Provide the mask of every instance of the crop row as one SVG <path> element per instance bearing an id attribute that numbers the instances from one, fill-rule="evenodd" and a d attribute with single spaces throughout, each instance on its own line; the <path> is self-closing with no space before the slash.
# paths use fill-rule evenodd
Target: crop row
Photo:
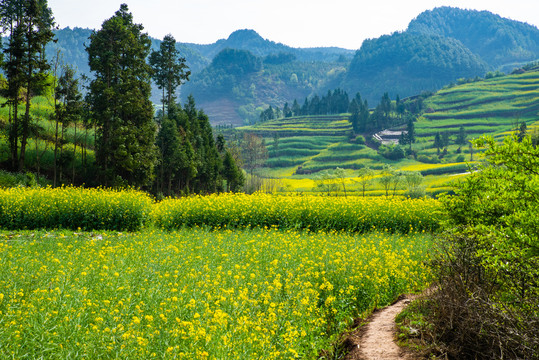
<path id="1" fill-rule="evenodd" d="M 343 230 L 355 232 L 366 232 L 375 229 L 386 229 L 391 232 L 408 232 L 413 229 L 429 231 L 437 228 L 439 224 L 439 204 L 434 200 L 410 200 L 377 198 L 302 196 L 284 196 L 261 194 L 220 194 L 169 199 L 156 203 L 145 193 L 133 190 L 118 191 L 101 189 L 68 188 L 20 188 L 0 189 L 0 229 L 51 229 L 60 228 L 90 230 L 108 229 L 133 231 L 152 225 L 169 230 L 197 226 L 206 226 L 214 228 L 233 227 L 277 227 L 285 229 L 296 228 L 315 230 Z"/>
<path id="2" fill-rule="evenodd" d="M 438 227 L 441 214 L 438 202 L 430 199 L 414 200 L 375 198 L 303 196 L 280 196 L 261 194 L 253 196 L 242 194 L 228 194 L 224 195 L 201 196 L 166 200 L 156 205 L 153 217 L 157 226 L 167 229 L 176 229 L 186 226 L 209 226 L 213 228 L 238 227 L 271 227 L 319 230 L 340 230 L 356 232 L 366 232 L 376 229 L 386 229 L 391 232 L 399 232 L 406 233 L 413 230 L 431 231 Z"/>

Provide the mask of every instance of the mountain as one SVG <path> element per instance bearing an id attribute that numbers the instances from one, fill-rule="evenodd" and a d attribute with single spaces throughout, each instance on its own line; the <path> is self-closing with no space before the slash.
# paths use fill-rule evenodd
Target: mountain
<path id="1" fill-rule="evenodd" d="M 253 30 L 239 30 L 212 44 L 177 43 L 178 47 L 192 73 L 191 80 L 179 89 L 182 101 L 192 92 L 198 104 L 207 111 L 213 123 L 240 125 L 256 121 L 261 111 L 271 105 L 276 108 L 314 94 L 321 95 L 339 86 L 353 96 L 358 91 L 373 107 L 387 91 L 393 99 L 397 94 L 402 98 L 426 91 L 430 92 L 463 78 L 483 77 L 487 71 L 500 70 L 508 72 L 526 62 L 539 58 L 539 30 L 534 26 L 504 18 L 485 11 L 475 11 L 446 7 L 440 7 L 422 13 L 411 21 L 406 31 L 364 41 L 362 47 L 356 51 L 338 48 L 295 48 L 265 39 Z M 87 56 L 84 47 L 92 30 L 67 28 L 57 31 L 58 43 L 48 45 L 47 54 L 51 60 L 59 49 L 63 54 L 64 61 L 75 65 L 81 73 L 88 74 Z M 152 39 L 152 48 L 158 49 L 161 40 Z M 255 67 L 250 71 L 243 71 L 250 61 Z M 160 98 L 156 90 L 153 102 L 160 103 Z"/>
<path id="2" fill-rule="evenodd" d="M 403 32 L 364 41 L 351 63 L 341 86 L 353 94 L 359 92 L 372 104 L 376 104 L 384 93 L 388 92 L 393 99 L 397 95 L 404 97 L 426 91 L 434 91 L 459 78 L 481 76 L 487 71 L 488 66 L 482 59 L 467 48 L 458 40 L 441 36 Z"/>
<path id="3" fill-rule="evenodd" d="M 271 54 L 284 53 L 292 53 L 299 61 L 334 61 L 342 56 L 352 58 L 354 51 L 335 47 L 323 48 L 295 48 L 268 40 L 261 37 L 256 31 L 247 29 L 234 31 L 227 39 L 221 39 L 214 43 L 206 45 L 190 44 L 184 44 L 187 46 L 197 50 L 204 56 L 209 59 L 213 59 L 218 53 L 227 48 L 242 50 L 246 50 L 259 57 L 263 57 Z"/>
<path id="4" fill-rule="evenodd" d="M 190 81 L 183 85 L 181 91 L 181 97 L 183 101 L 188 94 L 193 94 L 198 103 L 210 117 L 213 124 L 230 125 L 238 126 L 258 121 L 260 112 L 269 106 L 281 107 L 287 102 L 292 103 L 293 99 L 303 99 L 333 80 L 341 73 L 345 71 L 348 64 L 347 60 L 335 61 L 299 61 L 293 53 L 280 52 L 276 54 L 270 54 L 262 58 L 247 50 L 225 48 L 215 56 L 210 65 L 200 72 L 192 76 Z"/>
<path id="5" fill-rule="evenodd" d="M 191 93 L 195 93 L 197 101 L 203 106 L 209 106 L 208 112 L 213 122 L 243 124 L 245 119 L 256 119 L 255 108 L 272 104 L 282 105 L 290 97 L 304 97 L 310 94 L 319 84 L 326 74 L 337 67 L 339 72 L 345 70 L 342 64 L 352 58 L 354 51 L 335 47 L 323 48 L 294 48 L 262 38 L 259 34 L 252 30 L 239 30 L 234 32 L 226 39 L 222 39 L 212 44 L 203 45 L 188 43 L 177 43 L 177 47 L 192 72 L 192 78 L 196 84 L 187 83 L 180 91 L 183 100 Z M 46 55 L 52 62 L 59 51 L 64 63 L 73 65 L 81 75 L 91 76 L 85 47 L 93 30 L 68 27 L 55 32 L 57 41 L 48 45 L 46 49 Z M 228 68 L 216 65 L 213 61 L 216 56 L 228 49 L 243 50 L 253 55 L 271 69 L 257 75 L 255 80 L 241 77 L 236 74 L 227 74 Z M 237 90 L 246 87 L 250 88 L 252 83 L 259 87 L 258 94 L 257 99 L 243 98 L 238 102 L 234 98 L 241 98 L 242 91 Z M 229 90 L 222 100 L 214 103 L 217 94 L 223 90 L 219 84 L 223 82 L 223 76 L 234 83 L 224 87 Z M 158 50 L 162 40 L 150 38 L 154 50 Z M 154 88 L 152 101 L 160 103 L 160 92 Z M 292 78 L 293 89 L 280 86 Z M 204 80 L 196 82 L 198 73 L 204 73 L 197 78 Z M 293 69 L 289 68 L 291 61 L 295 62 Z M 288 70 L 276 70 L 279 66 Z M 228 104 L 225 108 L 216 104 Z M 231 116 L 222 116 L 227 113 Z M 218 86 L 214 88 L 216 81 Z"/>
<path id="6" fill-rule="evenodd" d="M 539 58 L 539 29 L 529 24 L 507 19 L 486 11 L 465 10 L 449 7 L 440 7 L 422 13 L 409 24 L 407 32 L 412 33 L 449 37 L 460 41 L 469 49 L 478 55 L 494 69 L 517 63 L 525 63 Z"/>
<path id="7" fill-rule="evenodd" d="M 477 76 L 484 76 L 486 71 L 495 70 L 509 71 L 527 62 L 539 59 L 539 29 L 531 25 L 504 18 L 486 11 L 477 11 L 446 7 L 440 7 L 422 13 L 410 22 L 406 31 L 364 41 L 361 48 L 357 51 L 340 85 L 350 93 L 358 91 L 371 103 L 378 100 L 387 91 L 394 97 L 398 94 L 401 98 L 425 91 L 434 91 L 460 78 L 473 78 Z"/>

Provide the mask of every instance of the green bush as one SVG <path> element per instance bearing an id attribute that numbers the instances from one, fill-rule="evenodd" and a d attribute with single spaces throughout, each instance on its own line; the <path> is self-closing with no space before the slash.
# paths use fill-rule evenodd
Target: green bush
<path id="1" fill-rule="evenodd" d="M 483 137 L 473 143 L 479 148 L 486 148 L 485 154 L 488 162 L 458 185 L 454 196 L 445 196 L 442 201 L 449 214 L 448 232 L 441 244 L 443 250 L 435 264 L 440 282 L 439 289 L 435 296 L 436 304 L 434 322 L 442 341 L 446 342 L 453 358 L 494 359 L 539 359 L 539 281 L 539 148 L 534 147 L 529 136 L 520 143 L 516 137 L 507 137 L 501 145 L 490 137 Z"/>

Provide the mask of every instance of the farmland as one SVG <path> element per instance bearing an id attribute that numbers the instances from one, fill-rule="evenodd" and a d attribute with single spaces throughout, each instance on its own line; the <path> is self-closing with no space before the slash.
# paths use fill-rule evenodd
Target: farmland
<path id="1" fill-rule="evenodd" d="M 0 357 L 58 358 L 83 357 L 125 358 L 252 359 L 316 358 L 321 352 L 334 353 L 341 333 L 351 326 L 355 318 L 366 316 L 373 308 L 389 304 L 401 293 L 420 290 L 429 285 L 430 273 L 425 264 L 432 244 L 431 230 L 437 227 L 441 216 L 436 201 L 384 199 L 369 202 L 359 198 L 327 198 L 310 196 L 228 195 L 174 199 L 154 203 L 145 194 L 130 190 L 116 191 L 77 188 L 41 189 L 3 189 L 0 216 L 3 223 L 0 240 Z M 70 218 L 88 226 L 86 231 L 65 220 Z M 8 223 L 28 230 L 5 230 Z M 31 211 L 20 211 L 27 206 Z M 102 230 L 91 229 L 100 225 Z"/>
<path id="2" fill-rule="evenodd" d="M 412 146 L 415 156 L 408 155 L 399 160 L 390 160 L 377 151 L 371 142 L 364 143 L 372 134 L 364 134 L 363 139 L 353 136 L 348 114 L 297 117 L 276 119 L 237 129 L 242 132 L 254 133 L 265 138 L 269 157 L 264 166 L 257 170 L 260 176 L 279 180 L 281 190 L 291 189 L 304 192 L 316 191 L 314 181 L 321 172 L 339 167 L 345 169 L 349 184 L 349 191 L 359 191 L 355 183 L 359 169 L 369 167 L 381 173 L 384 165 L 389 165 L 396 169 L 406 171 L 421 171 L 428 194 L 436 194 L 442 189 L 448 190 L 454 177 L 448 176 L 468 172 L 467 162 L 473 166 L 478 157 L 469 146 L 469 140 L 487 134 L 500 138 L 516 130 L 525 122 L 528 133 L 534 133 L 537 128 L 539 85 L 539 72 L 536 67 L 522 73 L 467 81 L 461 84 L 448 86 L 424 100 L 424 110 L 415 123 L 416 141 Z M 438 149 L 433 145 L 436 134 L 447 138 L 447 144 Z M 373 196 L 382 194 L 380 186 L 374 180 L 368 193 Z M 458 143 L 457 139 L 462 128 L 465 134 L 465 143 Z M 388 129 L 397 132 L 406 130 L 404 125 Z"/>

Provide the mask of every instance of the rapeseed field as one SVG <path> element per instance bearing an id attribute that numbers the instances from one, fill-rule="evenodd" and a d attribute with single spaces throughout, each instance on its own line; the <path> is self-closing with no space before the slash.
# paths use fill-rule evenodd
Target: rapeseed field
<path id="1" fill-rule="evenodd" d="M 432 240 L 429 235 L 412 232 L 407 235 L 393 235 L 385 231 L 377 231 L 364 235 L 333 231 L 325 232 L 267 229 L 219 230 L 195 227 L 177 231 L 147 230 L 135 233 L 112 232 L 44 231 L 0 232 L 0 358 L 108 358 L 131 359 L 167 358 L 202 359 L 271 359 L 316 358 L 322 349 L 331 349 L 340 334 L 352 324 L 353 319 L 379 306 L 387 305 L 402 293 L 421 290 L 429 283 L 429 270 L 424 266 Z"/>

